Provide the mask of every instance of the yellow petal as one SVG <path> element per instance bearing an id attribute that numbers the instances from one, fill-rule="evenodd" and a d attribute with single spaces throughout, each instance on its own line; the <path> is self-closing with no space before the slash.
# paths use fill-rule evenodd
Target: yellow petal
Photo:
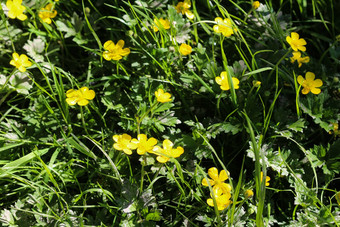
<path id="1" fill-rule="evenodd" d="M 205 186 L 209 186 L 208 183 L 209 180 L 209 182 L 212 187 L 215 183 L 213 180 L 209 179 L 208 180 L 208 181 L 206 179 L 205 177 L 202 181 L 202 185 Z"/>
<path id="2" fill-rule="evenodd" d="M 163 163 L 165 163 L 170 159 L 164 156 L 157 156 L 157 158 L 156 158 L 158 162 Z"/>
<path id="3" fill-rule="evenodd" d="M 311 91 L 313 94 L 319 94 L 321 91 L 321 89 L 317 88 L 312 88 Z"/>
<path id="4" fill-rule="evenodd" d="M 119 40 L 116 45 L 117 46 L 121 48 L 123 48 L 125 43 L 124 40 Z"/>
<path id="5" fill-rule="evenodd" d="M 222 78 L 220 77 L 216 77 L 215 80 L 217 84 L 221 85 L 222 81 Z"/>
<path id="6" fill-rule="evenodd" d="M 225 170 L 222 170 L 219 175 L 218 179 L 220 180 L 218 181 L 224 181 L 228 179 L 228 175 Z"/>
<path id="7" fill-rule="evenodd" d="M 215 167 L 213 167 L 208 170 L 208 174 L 212 180 L 213 179 L 215 181 L 219 180 L 218 179 L 218 169 Z"/>
<path id="8" fill-rule="evenodd" d="M 315 77 L 315 74 L 311 72 L 307 72 L 305 76 L 307 81 L 310 82 L 314 81 Z"/>
<path id="9" fill-rule="evenodd" d="M 121 50 L 120 53 L 122 56 L 126 56 L 126 55 L 130 54 L 130 49 L 129 48 L 125 48 Z"/>
<path id="10" fill-rule="evenodd" d="M 104 47 L 105 50 L 112 51 L 114 49 L 115 45 L 113 42 L 114 41 L 109 40 L 105 42 L 103 47 Z"/>
<path id="11" fill-rule="evenodd" d="M 213 199 L 209 198 L 208 200 L 207 198 L 207 204 L 210 206 L 214 207 L 214 204 Z"/>
<path id="12" fill-rule="evenodd" d="M 302 94 L 306 94 L 305 95 L 309 93 L 310 92 L 310 88 L 306 87 L 304 87 L 302 91 Z"/>
<path id="13" fill-rule="evenodd" d="M 286 40 L 290 45 L 292 40 L 291 38 L 292 37 L 288 36 L 287 35 Z"/>
<path id="14" fill-rule="evenodd" d="M 193 13 L 191 11 L 187 10 L 185 14 L 186 14 L 187 18 L 191 20 L 195 17 Z"/>
<path id="15" fill-rule="evenodd" d="M 77 104 L 78 98 L 79 97 L 69 97 L 71 98 L 66 98 L 66 102 L 70 105 L 72 106 L 76 104 Z"/>
<path id="16" fill-rule="evenodd" d="M 320 79 L 316 79 L 313 83 L 313 86 L 316 87 L 320 87 L 324 84 L 323 83 Z"/>
<path id="17" fill-rule="evenodd" d="M 305 80 L 300 74 L 297 79 L 298 82 L 301 86 Z"/>
<path id="18" fill-rule="evenodd" d="M 291 34 L 291 38 L 294 39 L 298 40 L 299 38 L 299 34 L 295 32 L 292 32 Z"/>
<path id="19" fill-rule="evenodd" d="M 237 78 L 233 77 L 232 76 L 232 80 L 234 88 L 234 89 L 238 89 L 239 87 L 239 80 Z"/>
<path id="20" fill-rule="evenodd" d="M 78 105 L 82 106 L 86 106 L 89 102 L 87 99 L 81 98 L 82 99 L 78 100 L 77 104 L 78 102 Z"/>

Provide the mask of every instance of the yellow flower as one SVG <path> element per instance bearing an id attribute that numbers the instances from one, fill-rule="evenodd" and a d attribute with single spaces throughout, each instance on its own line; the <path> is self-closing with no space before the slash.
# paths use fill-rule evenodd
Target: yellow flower
<path id="1" fill-rule="evenodd" d="M 26 9 L 25 8 L 22 4 L 22 0 L 7 0 L 6 5 L 9 11 L 8 12 L 8 17 L 12 19 L 18 18 L 19 20 L 23 21 L 27 19 L 27 16 L 22 12 Z"/>
<path id="2" fill-rule="evenodd" d="M 46 7 L 41 9 L 38 15 L 39 15 L 39 16 L 42 20 L 44 22 L 48 24 L 51 24 L 51 18 L 52 18 L 56 17 L 57 13 L 57 11 L 53 9 L 52 11 L 52 8 L 54 8 L 52 3 L 50 3 L 46 5 Z"/>
<path id="3" fill-rule="evenodd" d="M 304 45 L 308 44 L 307 43 L 303 38 L 299 39 L 299 34 L 295 32 L 292 32 L 291 35 L 291 37 L 289 36 L 286 37 L 286 40 L 290 45 L 293 50 L 296 51 L 300 50 L 304 52 L 305 50 L 306 52 L 306 47 Z"/>
<path id="4" fill-rule="evenodd" d="M 223 193 L 229 193 L 231 190 L 231 185 L 223 182 L 228 179 L 228 175 L 225 170 L 222 170 L 219 175 L 218 173 L 218 169 L 215 167 L 213 167 L 208 170 L 208 175 L 209 175 L 211 179 L 208 179 L 211 186 L 213 186 L 213 187 L 214 192 L 216 190 L 221 189 Z M 204 186 L 208 186 L 208 183 L 205 177 L 202 181 L 202 185 Z"/>
<path id="5" fill-rule="evenodd" d="M 130 49 L 128 48 L 124 48 L 123 50 L 124 45 L 124 41 L 123 40 L 119 40 L 116 45 L 115 45 L 113 41 L 109 40 L 104 43 L 104 49 L 107 50 L 103 52 L 103 55 L 104 59 L 109 61 L 112 60 L 118 60 L 122 59 L 122 57 L 127 55 L 130 53 Z"/>
<path id="6" fill-rule="evenodd" d="M 179 49 L 180 53 L 183 55 L 188 55 L 192 52 L 192 48 L 191 46 L 184 43 L 182 43 Z"/>
<path id="7" fill-rule="evenodd" d="M 321 87 L 323 84 L 323 82 L 319 79 L 314 80 L 315 78 L 315 74 L 311 72 L 307 72 L 305 75 L 306 79 L 304 79 L 300 74 L 297 79 L 297 80 L 299 84 L 303 87 L 302 94 L 307 94 L 310 92 L 312 92 L 314 94 L 318 94 L 322 91 L 317 87 Z"/>
<path id="8" fill-rule="evenodd" d="M 193 19 L 195 16 L 194 15 L 189 9 L 191 6 L 191 1 L 189 0 L 184 0 L 184 2 L 178 2 L 178 3 L 175 8 L 176 8 L 176 9 L 178 13 L 182 13 L 184 16 L 184 14 L 188 17 L 186 18 Z"/>
<path id="9" fill-rule="evenodd" d="M 225 71 L 223 71 L 220 75 L 220 77 L 216 77 L 215 80 L 217 84 L 219 84 L 221 89 L 224 90 L 229 90 L 230 88 L 228 78 L 227 72 Z M 232 81 L 234 88 L 234 89 L 238 89 L 239 87 L 239 80 L 237 78 L 233 77 L 232 76 Z"/>
<path id="10" fill-rule="evenodd" d="M 159 19 L 155 18 L 154 21 L 153 29 L 155 33 L 156 32 L 159 31 L 160 28 L 166 29 L 164 30 L 170 29 L 170 21 L 167 19 L 161 19 L 163 18 Z"/>
<path id="11" fill-rule="evenodd" d="M 260 2 L 258 1 L 254 1 L 252 5 L 253 9 L 257 10 L 255 9 L 259 8 L 260 4 Z"/>
<path id="12" fill-rule="evenodd" d="M 123 134 L 121 135 L 115 135 L 114 134 L 113 139 L 115 142 L 113 146 L 116 150 L 121 150 L 128 155 L 131 155 L 132 153 L 131 149 L 132 150 L 133 150 L 137 148 L 137 144 L 131 142 L 131 136 L 127 134 Z"/>
<path id="13" fill-rule="evenodd" d="M 223 210 L 227 208 L 232 202 L 230 199 L 231 198 L 231 194 L 229 193 L 223 194 L 222 190 L 220 189 L 214 189 L 213 191 L 213 195 L 210 196 L 215 198 L 215 199 L 218 210 Z M 207 199 L 207 204 L 210 206 L 214 207 L 214 202 L 212 198 L 208 198 L 210 199 Z"/>
<path id="14" fill-rule="evenodd" d="M 18 53 L 14 53 L 12 54 L 13 60 L 10 61 L 10 64 L 16 67 L 19 71 L 24 72 L 26 71 L 26 67 L 30 67 L 32 64 L 33 63 L 29 61 L 27 56 L 24 54 L 19 55 Z"/>
<path id="15" fill-rule="evenodd" d="M 94 99 L 95 95 L 95 93 L 93 90 L 89 90 L 89 88 L 85 87 L 83 87 L 78 90 L 71 89 L 66 92 L 66 101 L 70 106 L 77 104 L 81 106 L 84 106 L 88 104 L 90 102 L 87 100 L 90 100 Z"/>
<path id="16" fill-rule="evenodd" d="M 169 140 L 167 139 L 163 141 L 163 148 L 159 147 L 160 146 L 155 146 L 152 152 L 153 153 L 159 156 L 156 158 L 158 162 L 163 163 L 169 161 L 170 157 L 176 158 L 180 156 L 180 155 L 184 153 L 184 149 L 183 148 L 179 146 L 175 149 L 173 149 L 173 143 Z"/>
<path id="17" fill-rule="evenodd" d="M 147 136 L 144 134 L 139 134 L 137 137 L 137 139 L 132 139 L 131 142 L 137 145 L 137 153 L 140 155 L 142 155 L 149 151 L 151 154 L 154 147 L 157 143 L 157 141 L 156 139 L 152 137 L 148 139 L 147 140 Z"/>
<path id="18" fill-rule="evenodd" d="M 252 82 L 254 87 L 259 87 L 261 85 L 261 81 L 253 80 Z"/>
<path id="19" fill-rule="evenodd" d="M 268 186 L 270 185 L 269 180 L 270 182 L 270 177 L 268 176 L 266 176 L 266 178 L 265 182 L 266 180 L 265 185 Z M 261 170 L 261 183 L 263 180 L 263 173 Z"/>
<path id="20" fill-rule="evenodd" d="M 291 59 L 291 63 L 294 63 L 296 60 L 298 63 L 298 67 L 301 67 L 302 65 L 302 63 L 308 63 L 310 60 L 309 56 L 303 57 L 301 57 L 301 52 L 297 51 L 295 51 L 291 54 L 293 54 L 293 57 L 289 58 Z"/>
<path id="21" fill-rule="evenodd" d="M 213 26 L 213 30 L 217 33 L 222 33 L 225 37 L 229 37 L 237 31 L 237 30 L 235 27 L 234 29 L 230 19 L 228 18 L 223 20 L 222 18 L 216 16 L 215 21 L 217 24 Z"/>
<path id="22" fill-rule="evenodd" d="M 336 199 L 339 206 L 340 206 L 340 192 L 337 192 L 335 196 Z"/>
<path id="23" fill-rule="evenodd" d="M 244 192 L 246 193 L 244 193 L 246 198 L 249 198 L 253 196 L 254 194 L 254 192 L 250 189 L 249 189 Z"/>
<path id="24" fill-rule="evenodd" d="M 164 90 L 160 88 L 156 91 L 155 90 L 155 94 L 157 101 L 163 103 L 172 101 L 171 98 L 171 94 L 167 92 L 164 92 Z"/>

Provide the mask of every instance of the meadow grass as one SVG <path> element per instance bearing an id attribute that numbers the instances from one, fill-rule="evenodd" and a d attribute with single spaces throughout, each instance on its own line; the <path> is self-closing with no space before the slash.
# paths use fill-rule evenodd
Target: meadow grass
<path id="1" fill-rule="evenodd" d="M 337 12 L 340 6 L 336 0 L 224 1 L 220 0 L 164 1 L 124 1 L 58 0 L 16 1 L 9 0 L 1 2 L 0 41 L 1 60 L 0 78 L 0 226 L 290 226 L 340 226 L 340 190 L 339 186 L 340 146 L 338 123 L 340 119 L 340 73 L 340 18 Z"/>

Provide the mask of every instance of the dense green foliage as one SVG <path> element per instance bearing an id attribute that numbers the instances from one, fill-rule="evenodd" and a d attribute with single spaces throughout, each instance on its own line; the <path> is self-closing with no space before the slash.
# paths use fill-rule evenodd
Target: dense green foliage
<path id="1" fill-rule="evenodd" d="M 338 125 L 340 118 L 340 2 L 333 0 L 261 0 L 258 8 L 253 6 L 253 1 L 192 0 L 183 13 L 177 11 L 179 1 L 157 0 L 140 1 L 72 0 L 22 0 L 24 18 L 16 7 L 19 17 L 12 19 L 11 0 L 1 2 L 0 16 L 0 226 L 279 226 L 340 226 L 340 145 Z M 157 139 L 157 147 L 142 154 L 130 143 L 117 140 L 126 133 L 136 140 L 141 133 Z M 211 167 L 226 171 L 231 191 L 222 194 L 230 196 L 230 203 L 225 203 L 213 186 L 221 183 L 208 172 Z M 301 51 L 303 59 L 292 61 L 294 45 L 286 37 L 293 37 L 294 32 L 306 41 L 306 51 Z M 160 88 L 171 94 L 171 101 L 160 101 L 155 93 Z M 125 42 L 123 49 L 108 47 L 109 39 L 116 45 L 120 39 Z M 84 86 L 95 92 L 94 99 L 90 93 L 77 93 Z M 225 25 L 218 21 L 217 16 L 226 21 L 229 34 L 221 32 Z M 12 53 L 28 55 L 26 60 L 18 60 Z M 131 155 L 119 148 L 126 145 L 130 145 Z M 165 154 L 168 139 L 175 145 Z M 182 49 L 181 43 L 189 44 L 193 50 Z M 207 199 L 217 196 L 209 202 L 216 206 L 208 206 Z M 306 79 L 313 72 L 316 80 Z M 265 175 L 270 178 L 266 187 Z M 13 4 L 21 4 L 19 0 L 14 0 Z"/>

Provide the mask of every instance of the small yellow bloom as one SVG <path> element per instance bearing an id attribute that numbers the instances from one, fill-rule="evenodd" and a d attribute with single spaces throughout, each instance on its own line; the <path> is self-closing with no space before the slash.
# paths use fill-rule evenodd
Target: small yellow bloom
<path id="1" fill-rule="evenodd" d="M 223 71 L 220 75 L 220 77 L 216 77 L 215 80 L 217 84 L 219 84 L 221 89 L 224 90 L 229 90 L 230 88 L 228 78 L 227 72 L 225 71 Z M 232 76 L 232 81 L 234 88 L 234 89 L 238 89 L 239 87 L 239 80 L 237 78 L 233 77 Z"/>
<path id="2" fill-rule="evenodd" d="M 25 9 L 25 8 L 22 4 L 22 0 L 7 0 L 6 5 L 9 11 L 8 12 L 8 17 L 12 19 L 18 18 L 19 20 L 23 21 L 27 19 L 27 16 L 24 14 L 23 13 Z"/>
<path id="3" fill-rule="evenodd" d="M 322 91 L 317 87 L 321 87 L 323 84 L 323 82 L 319 79 L 314 80 L 315 78 L 315 74 L 311 72 L 307 72 L 305 75 L 306 79 L 304 79 L 300 74 L 297 79 L 297 80 L 299 84 L 303 87 L 302 94 L 307 94 L 310 92 L 312 92 L 314 94 L 318 94 Z"/>
<path id="4" fill-rule="evenodd" d="M 131 140 L 131 136 L 127 134 L 123 134 L 121 135 L 115 135 L 114 134 L 113 139 L 115 142 L 113 146 L 116 150 L 121 150 L 128 155 L 131 155 L 132 153 L 131 149 L 132 150 L 136 149 L 139 146 L 135 143 L 132 143 Z"/>
<path id="5" fill-rule="evenodd" d="M 271 178 L 268 176 L 266 176 L 265 185 L 268 186 L 271 184 L 269 182 Z M 261 183 L 263 180 L 263 173 L 261 170 Z"/>
<path id="6" fill-rule="evenodd" d="M 57 12 L 54 8 L 52 3 L 50 3 L 46 5 L 44 9 L 43 7 L 38 14 L 39 16 L 42 20 L 44 22 L 48 24 L 51 24 L 52 20 L 50 19 L 56 17 L 57 13 Z"/>
<path id="7" fill-rule="evenodd" d="M 163 103 L 172 101 L 171 98 L 171 94 L 167 92 L 164 92 L 164 90 L 160 88 L 156 91 L 155 90 L 155 94 L 157 101 Z"/>
<path id="8" fill-rule="evenodd" d="M 89 90 L 89 88 L 85 87 L 83 87 L 78 90 L 71 89 L 66 92 L 66 101 L 70 106 L 74 105 L 79 104 L 77 105 L 84 106 L 86 105 L 90 102 L 87 100 L 93 100 L 95 96 L 95 92 L 93 90 Z"/>
<path id="9" fill-rule="evenodd" d="M 255 9 L 255 10 L 259 8 L 260 6 L 260 2 L 258 1 L 254 1 L 252 5 L 253 9 Z"/>
<path id="10" fill-rule="evenodd" d="M 244 192 L 246 193 L 244 193 L 246 198 L 249 198 L 253 196 L 254 194 L 254 192 L 250 189 L 249 189 Z"/>
<path id="11" fill-rule="evenodd" d="M 184 43 L 183 42 L 180 46 L 179 50 L 182 55 L 188 55 L 192 52 L 192 48 L 191 46 Z"/>
<path id="12" fill-rule="evenodd" d="M 137 153 L 140 155 L 142 155 L 146 153 L 147 152 L 152 153 L 152 151 L 154 147 L 157 143 L 157 141 L 156 139 L 152 137 L 148 139 L 147 140 L 147 135 L 143 134 L 139 134 L 137 137 L 137 139 L 132 139 L 131 142 L 137 145 Z"/>
<path id="13" fill-rule="evenodd" d="M 302 65 L 302 63 L 308 63 L 310 60 L 309 56 L 303 57 L 301 57 L 301 52 L 297 51 L 295 51 L 291 54 L 293 54 L 293 57 L 289 58 L 291 59 L 291 63 L 294 63 L 296 60 L 298 63 L 298 67 L 301 67 Z"/>
<path id="14" fill-rule="evenodd" d="M 24 72 L 26 71 L 26 67 L 30 67 L 32 64 L 33 63 L 29 61 L 27 56 L 24 54 L 19 55 L 18 53 L 14 53 L 12 54 L 13 60 L 10 61 L 10 64 L 16 67 L 19 71 Z"/>
<path id="15" fill-rule="evenodd" d="M 229 18 L 223 19 L 219 17 L 217 17 L 216 16 L 215 21 L 217 24 L 213 26 L 213 30 L 217 33 L 222 33 L 225 37 L 229 37 L 236 32 L 237 32 L 237 29 L 233 27 L 231 20 Z"/>
<path id="16" fill-rule="evenodd" d="M 224 183 L 224 181 L 228 179 L 228 175 L 225 170 L 222 170 L 219 175 L 218 173 L 218 169 L 215 167 L 213 167 L 208 170 L 208 174 L 211 179 L 208 179 L 211 186 L 213 186 L 213 190 L 216 190 L 221 189 L 223 193 L 230 193 L 231 189 L 232 189 L 230 185 L 231 184 Z M 202 185 L 204 186 L 208 186 L 209 185 L 205 177 L 202 181 Z"/>
<path id="17" fill-rule="evenodd" d="M 163 148 L 159 147 L 160 146 L 155 146 L 152 152 L 153 153 L 159 156 L 156 157 L 156 158 L 158 162 L 163 163 L 167 163 L 165 162 L 169 161 L 170 157 L 176 158 L 180 156 L 180 155 L 184 153 L 184 149 L 180 146 L 179 146 L 175 149 L 173 149 L 173 143 L 169 140 L 167 139 L 163 141 Z"/>
<path id="18" fill-rule="evenodd" d="M 289 36 L 286 37 L 286 40 L 290 45 L 293 50 L 296 51 L 300 50 L 304 52 L 305 50 L 306 52 L 306 47 L 304 46 L 308 43 L 303 39 L 301 38 L 300 40 L 299 35 L 299 34 L 295 32 L 292 32 L 291 35 L 291 37 Z"/>
<path id="19" fill-rule="evenodd" d="M 230 199 L 231 198 L 231 194 L 229 193 L 223 194 L 222 190 L 220 189 L 214 189 L 213 192 L 214 193 L 210 196 L 213 197 L 208 199 L 207 200 L 207 204 L 210 206 L 214 207 L 214 202 L 212 198 L 213 198 L 214 196 L 218 210 L 223 210 L 227 208 L 232 202 Z"/>
<path id="20" fill-rule="evenodd" d="M 183 15 L 185 14 L 190 20 L 194 18 L 195 17 L 194 15 L 189 9 L 191 6 L 191 1 L 189 0 L 184 0 L 184 2 L 178 2 L 178 3 L 175 8 L 176 8 L 176 9 L 178 13 L 182 13 Z"/>
<path id="21" fill-rule="evenodd" d="M 109 61 L 112 60 L 118 60 L 122 59 L 122 57 L 127 55 L 130 53 L 130 49 L 129 48 L 125 48 L 123 49 L 125 43 L 123 40 L 119 40 L 116 45 L 115 45 L 113 41 L 109 40 L 104 43 L 104 49 L 107 50 L 103 52 L 103 55 L 104 59 Z"/>
<path id="22" fill-rule="evenodd" d="M 261 81 L 253 80 L 252 82 L 254 87 L 260 87 L 261 83 Z"/>
<path id="23" fill-rule="evenodd" d="M 170 29 L 170 21 L 167 19 L 161 19 L 163 18 L 159 19 L 155 18 L 154 21 L 154 22 L 153 28 L 154 32 L 160 31 L 158 30 L 162 28 L 166 30 L 169 29 Z"/>

